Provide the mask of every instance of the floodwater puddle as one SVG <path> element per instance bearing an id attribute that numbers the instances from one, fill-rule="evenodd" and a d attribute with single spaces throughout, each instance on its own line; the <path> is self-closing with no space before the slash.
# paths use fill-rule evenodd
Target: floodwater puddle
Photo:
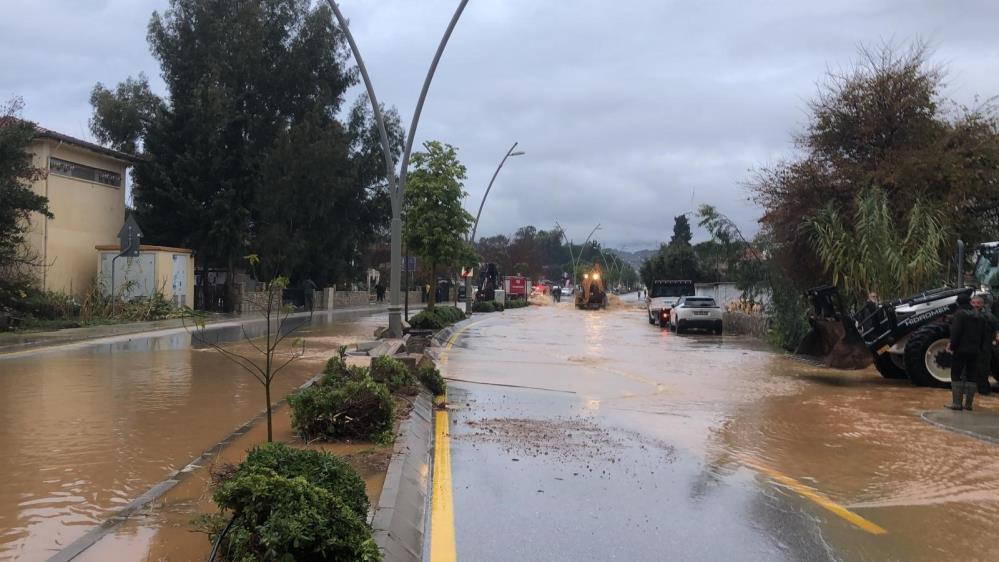
<path id="1" fill-rule="evenodd" d="M 95 345 L 75 345 L 67 349 L 0 357 L 0 559 L 38 560 L 48 558 L 173 472 L 182 467 L 263 409 L 263 388 L 250 374 L 215 351 L 209 350 L 184 332 L 157 337 L 128 336 Z M 303 323 L 284 345 L 299 337 L 305 341 L 306 353 L 276 376 L 272 396 L 283 397 L 318 372 L 339 344 L 370 337 L 381 318 L 372 316 L 336 317 L 317 314 L 311 323 Z M 255 353 L 237 326 L 208 331 L 231 351 L 249 355 Z M 261 326 L 249 325 L 248 334 L 256 336 Z"/>

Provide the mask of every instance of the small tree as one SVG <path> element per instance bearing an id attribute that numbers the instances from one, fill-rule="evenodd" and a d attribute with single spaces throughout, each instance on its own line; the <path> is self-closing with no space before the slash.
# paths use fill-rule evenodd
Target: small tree
<path id="1" fill-rule="evenodd" d="M 52 215 L 48 210 L 48 199 L 33 192 L 30 183 L 44 177 L 45 171 L 33 166 L 31 156 L 28 150 L 35 133 L 35 125 L 20 118 L 20 114 L 23 104 L 20 99 L 15 98 L 0 106 L 0 282 L 13 280 L 22 276 L 26 267 L 45 266 L 41 259 L 30 251 L 26 244 L 26 236 L 33 212 L 52 219 Z"/>
<path id="2" fill-rule="evenodd" d="M 193 316 L 197 327 L 193 334 L 197 341 L 217 351 L 252 375 L 264 388 L 265 393 L 268 442 L 273 442 L 271 385 L 277 374 L 295 360 L 304 354 L 304 342 L 298 339 L 293 342 L 290 350 L 282 352 L 277 348 L 303 324 L 289 326 L 288 321 L 293 307 L 283 305 L 282 299 L 283 291 L 288 285 L 288 278 L 281 276 L 276 276 L 264 284 L 264 290 L 254 295 L 244 295 L 244 301 L 248 301 L 254 309 L 262 315 L 266 324 L 264 336 L 253 338 L 246 333 L 245 325 L 241 325 L 242 337 L 256 353 L 252 354 L 239 353 L 224 346 L 217 338 L 213 339 L 208 337 L 203 315 Z M 259 264 L 259 256 L 251 255 L 246 257 L 252 268 Z M 259 344 L 256 339 L 263 340 Z"/>
<path id="3" fill-rule="evenodd" d="M 474 252 L 464 237 L 474 219 L 462 206 L 462 200 L 467 194 L 463 189 L 463 181 L 466 177 L 466 169 L 458 160 L 453 146 L 435 141 L 424 142 L 425 152 L 418 152 L 412 156 L 413 169 L 407 181 L 405 196 L 405 238 L 410 252 L 427 261 L 431 267 L 431 284 L 436 287 L 437 267 L 463 265 Z M 428 296 L 427 309 L 433 310 L 435 302 L 435 292 L 432 288 Z"/>

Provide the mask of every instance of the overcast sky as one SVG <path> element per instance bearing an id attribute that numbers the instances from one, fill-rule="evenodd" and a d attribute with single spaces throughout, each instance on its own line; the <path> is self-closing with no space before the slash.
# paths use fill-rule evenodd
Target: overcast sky
<path id="1" fill-rule="evenodd" d="M 549 229 L 557 219 L 578 243 L 597 222 L 603 225 L 597 237 L 606 244 L 632 250 L 654 247 L 669 236 L 674 216 L 706 202 L 717 206 L 750 233 L 759 214 L 743 186 L 751 170 L 792 155 L 791 134 L 807 124 L 807 104 L 827 68 L 850 67 L 860 45 L 892 40 L 903 45 L 919 37 L 932 43 L 935 61 L 948 69 L 946 96 L 967 104 L 999 94 L 999 3 L 994 0 L 679 1 L 657 0 L 472 0 L 458 25 L 439 68 L 418 128 L 417 143 L 433 138 L 456 145 L 468 171 L 466 208 L 474 213 L 496 164 L 514 141 L 528 154 L 509 160 L 493 187 L 479 226 L 479 235 L 508 234 L 526 223 Z M 111 85 L 145 71 L 159 92 L 164 93 L 158 67 L 146 44 L 146 28 L 152 11 L 166 9 L 168 0 L 0 0 L 0 98 L 24 97 L 26 117 L 60 132 L 88 139 L 89 94 L 95 81 Z M 341 0 L 341 8 L 349 19 L 381 102 L 397 107 L 408 127 L 426 69 L 458 0 Z"/>

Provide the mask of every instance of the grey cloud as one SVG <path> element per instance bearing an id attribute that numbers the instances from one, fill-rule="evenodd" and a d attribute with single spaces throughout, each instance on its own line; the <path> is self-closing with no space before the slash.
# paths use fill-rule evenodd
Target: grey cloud
<path id="1" fill-rule="evenodd" d="M 780 0 L 766 2 L 629 0 L 613 3 L 594 1 L 478 0 L 469 3 L 437 72 L 417 135 L 417 143 L 434 138 L 456 145 L 469 171 L 467 206 L 473 213 L 500 158 L 515 139 L 528 154 L 510 161 L 497 180 L 484 211 L 478 235 L 510 233 L 525 223 L 549 229 L 557 219 L 579 240 L 599 221 L 601 241 L 631 248 L 652 247 L 670 236 L 672 217 L 704 202 L 716 205 L 752 233 L 759 213 L 748 201 L 743 185 L 752 169 L 793 155 L 791 136 L 807 124 L 807 104 L 827 68 L 848 68 L 857 57 L 856 45 L 927 38 L 935 48 L 935 60 L 948 66 L 947 94 L 964 103 L 999 94 L 998 40 L 993 27 L 999 19 L 999 4 L 988 0 L 851 0 L 821 3 Z M 115 83 L 142 70 L 157 83 L 159 70 L 144 40 L 150 12 L 166 8 L 166 0 L 43 1 L 14 3 L 0 23 L 0 97 L 16 92 L 26 98 L 28 117 L 77 135 L 89 116 L 87 96 L 94 82 Z M 398 107 L 407 127 L 426 69 L 457 0 L 345 0 L 340 3 L 352 26 L 382 102 Z"/>

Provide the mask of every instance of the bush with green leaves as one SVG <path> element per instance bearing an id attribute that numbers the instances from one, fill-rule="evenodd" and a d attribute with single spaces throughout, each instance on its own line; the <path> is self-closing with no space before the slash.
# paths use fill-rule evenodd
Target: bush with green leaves
<path id="1" fill-rule="evenodd" d="M 506 309 L 511 309 L 527 307 L 530 303 L 525 299 L 512 299 L 504 305 Z"/>
<path id="2" fill-rule="evenodd" d="M 402 389 L 415 386 L 416 380 L 405 364 L 398 360 L 388 356 L 380 356 L 372 359 L 370 373 L 371 378 L 378 382 L 385 384 L 391 392 L 396 392 Z"/>
<path id="3" fill-rule="evenodd" d="M 293 427 L 304 440 L 324 439 L 329 440 L 351 438 L 380 440 L 393 427 L 394 405 L 388 388 L 367 376 L 359 380 L 344 380 L 341 384 L 312 386 L 289 396 Z"/>
<path id="4" fill-rule="evenodd" d="M 442 321 L 436 314 L 428 310 L 424 310 L 410 318 L 409 321 L 410 326 L 414 329 L 427 330 L 439 330 L 443 328 L 445 324 Z"/>
<path id="5" fill-rule="evenodd" d="M 492 301 L 475 301 L 472 306 L 472 311 L 476 313 L 489 313 L 497 311 L 496 303 Z"/>
<path id="6" fill-rule="evenodd" d="M 323 371 L 326 374 L 332 374 L 345 373 L 348 368 L 344 359 L 339 356 L 332 356 L 327 362 Z"/>
<path id="7" fill-rule="evenodd" d="M 296 449 L 280 443 L 266 443 L 249 451 L 247 457 L 227 480 L 238 476 L 256 468 L 267 468 L 286 478 L 303 477 L 311 483 L 324 488 L 341 499 L 362 520 L 366 518 L 369 506 L 364 482 L 355 470 L 344 460 L 327 452 L 305 449 Z"/>
<path id="8" fill-rule="evenodd" d="M 445 394 L 446 390 L 446 382 L 435 365 L 428 362 L 420 365 L 417 376 L 420 381 L 430 392 L 436 396 Z"/>
<path id="9" fill-rule="evenodd" d="M 234 513 L 233 525 L 223 540 L 223 555 L 229 560 L 244 562 L 271 560 L 293 560 L 304 561 L 335 560 L 364 562 L 381 560 L 381 554 L 371 535 L 371 530 L 345 500 L 327 489 L 300 476 L 290 478 L 264 466 L 251 466 L 224 483 L 212 496 L 217 505 Z"/>
<path id="10" fill-rule="evenodd" d="M 339 369 L 331 372 L 325 371 L 320 379 L 320 385 L 330 387 L 339 387 L 350 381 L 359 381 L 370 378 L 369 368 L 355 365 Z"/>

